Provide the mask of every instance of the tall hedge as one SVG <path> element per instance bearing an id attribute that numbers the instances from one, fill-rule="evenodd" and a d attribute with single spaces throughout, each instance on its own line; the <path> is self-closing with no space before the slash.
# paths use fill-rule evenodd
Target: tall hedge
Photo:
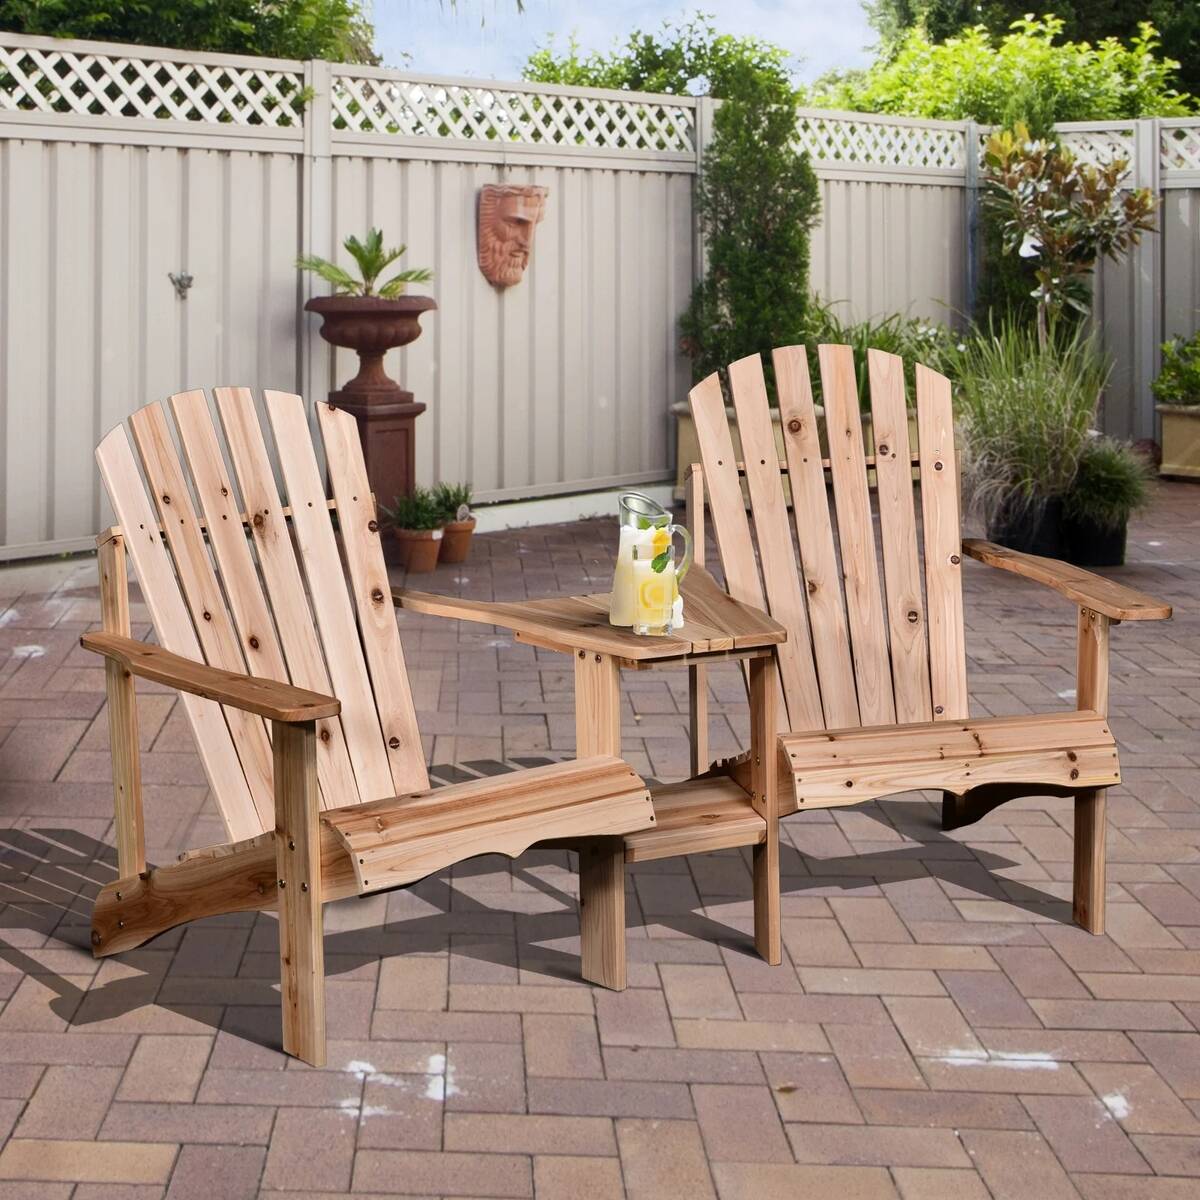
<path id="1" fill-rule="evenodd" d="M 680 323 L 683 350 L 691 359 L 696 380 L 745 356 L 803 340 L 806 329 L 810 235 L 820 211 L 818 181 L 806 154 L 794 148 L 797 100 L 793 90 L 761 77 L 743 78 L 718 108 L 697 191 L 697 211 L 707 255 L 706 270 Z"/>

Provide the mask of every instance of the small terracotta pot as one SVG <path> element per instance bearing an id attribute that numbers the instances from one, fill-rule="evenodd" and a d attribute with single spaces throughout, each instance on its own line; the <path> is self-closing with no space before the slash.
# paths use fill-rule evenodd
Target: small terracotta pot
<path id="1" fill-rule="evenodd" d="M 473 516 L 466 520 L 447 522 L 443 529 L 443 536 L 439 558 L 442 563 L 456 564 L 464 562 L 467 558 L 476 522 Z"/>
<path id="2" fill-rule="evenodd" d="M 437 565 L 442 539 L 442 530 L 409 530 L 394 528 L 393 532 L 401 551 L 401 563 L 409 573 L 427 573 L 433 571 Z"/>

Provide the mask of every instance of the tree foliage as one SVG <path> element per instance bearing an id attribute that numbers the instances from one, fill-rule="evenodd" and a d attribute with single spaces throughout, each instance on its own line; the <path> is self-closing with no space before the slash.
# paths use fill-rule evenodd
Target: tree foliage
<path id="1" fill-rule="evenodd" d="M 807 327 L 810 232 L 819 215 L 818 184 L 807 155 L 795 150 L 796 93 L 757 76 L 739 82 L 714 115 L 714 128 L 697 191 L 697 210 L 707 252 L 707 268 L 680 323 L 683 349 L 692 359 L 696 379 L 743 357 L 802 340 Z"/>
<path id="2" fill-rule="evenodd" d="M 1181 63 L 1173 70 L 1172 83 L 1182 91 L 1200 93 L 1200 4 L 1168 0 L 1055 0 L 1051 9 L 1063 22 L 1063 37 L 1070 41 L 1096 44 L 1110 36 L 1127 42 L 1137 36 L 1141 22 L 1150 22 L 1161 34 L 1164 44 Z M 1012 25 L 1030 12 L 1029 0 L 866 0 L 864 6 L 887 51 L 894 49 L 911 28 L 919 28 L 935 43 L 944 41 L 975 25 L 982 25 L 994 36 L 1003 36 Z"/>
<path id="3" fill-rule="evenodd" d="M 886 54 L 865 70 L 832 75 L 816 84 L 808 103 L 838 108 L 1010 125 L 1019 118 L 1040 134 L 1059 121 L 1121 119 L 1142 116 L 1187 115 L 1195 103 L 1172 87 L 1171 74 L 1178 63 L 1159 54 L 1160 41 L 1154 27 L 1143 23 L 1128 45 L 1109 37 L 1094 45 L 1063 41 L 1064 23 L 1059 17 L 1020 18 L 1006 35 L 995 36 L 982 26 L 972 27 L 938 44 L 917 27 L 905 34 L 891 55 Z"/>
<path id="4" fill-rule="evenodd" d="M 316 58 L 347 62 L 379 62 L 372 47 L 373 31 L 358 0 L 126 0 L 120 4 L 107 0 L 0 0 L 0 28 L 29 34 L 119 42 L 193 50 L 300 59 Z"/>
<path id="5" fill-rule="evenodd" d="M 574 37 L 569 40 L 565 51 L 560 52 L 553 39 L 532 53 L 523 68 L 523 78 L 539 82 L 673 94 L 704 94 L 719 98 L 730 96 L 748 80 L 755 80 L 789 94 L 793 87 L 789 55 L 784 49 L 759 39 L 720 34 L 708 18 L 700 14 L 682 23 L 665 22 L 659 32 L 634 31 L 610 52 L 582 55 Z"/>

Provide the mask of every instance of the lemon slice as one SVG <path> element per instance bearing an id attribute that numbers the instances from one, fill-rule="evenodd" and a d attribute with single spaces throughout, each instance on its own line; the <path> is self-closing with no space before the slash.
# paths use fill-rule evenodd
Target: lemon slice
<path id="1" fill-rule="evenodd" d="M 667 582 L 663 577 L 656 577 L 642 581 L 639 587 L 639 603 L 645 609 L 656 611 L 666 608 L 669 604 Z"/>
<path id="2" fill-rule="evenodd" d="M 656 556 L 664 552 L 670 547 L 671 541 L 671 536 L 666 530 L 661 528 L 655 530 L 651 542 L 652 551 Z"/>

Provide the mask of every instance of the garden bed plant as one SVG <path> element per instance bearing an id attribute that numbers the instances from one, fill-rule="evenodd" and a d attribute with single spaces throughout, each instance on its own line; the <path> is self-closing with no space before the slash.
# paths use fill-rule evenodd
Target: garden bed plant
<path id="1" fill-rule="evenodd" d="M 393 506 L 382 510 L 382 514 L 390 527 L 401 550 L 402 565 L 411 573 L 425 573 L 433 570 L 437 565 L 443 534 L 444 514 L 432 491 L 417 485 L 410 495 L 396 497 Z"/>

